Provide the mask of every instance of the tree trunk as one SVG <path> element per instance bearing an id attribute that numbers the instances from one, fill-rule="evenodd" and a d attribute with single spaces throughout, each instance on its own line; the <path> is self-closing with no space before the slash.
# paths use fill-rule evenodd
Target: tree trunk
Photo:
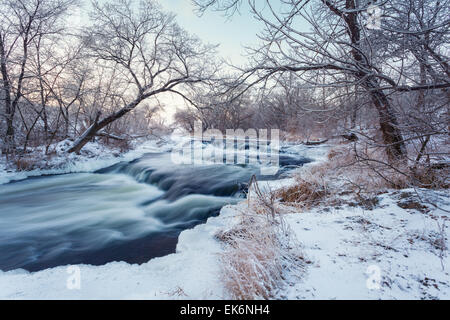
<path id="1" fill-rule="evenodd" d="M 383 142 L 386 148 L 386 152 L 388 159 L 391 163 L 402 160 L 406 157 L 406 148 L 399 128 L 397 119 L 391 108 L 389 101 L 385 94 L 380 90 L 371 91 L 372 100 L 378 112 L 380 128 L 382 134 Z"/>
<path id="2" fill-rule="evenodd" d="M 15 148 L 14 130 L 13 123 L 13 113 L 11 113 L 7 111 L 7 119 L 6 123 L 7 129 L 5 139 L 5 153 L 9 153 L 13 151 Z"/>
<path id="3" fill-rule="evenodd" d="M 78 154 L 85 145 L 92 139 L 96 136 L 99 131 L 111 123 L 120 118 L 135 108 L 145 97 L 141 96 L 134 101 L 113 114 L 103 119 L 102 121 L 98 122 L 100 116 L 100 112 L 98 112 L 95 120 L 93 124 L 75 141 L 73 145 L 68 151 L 70 153 L 74 152 Z"/>
<path id="4" fill-rule="evenodd" d="M 6 129 L 5 136 L 5 141 L 4 152 L 9 153 L 15 148 L 14 137 L 14 130 L 13 123 L 14 113 L 12 101 L 11 96 L 11 90 L 6 63 L 6 55 L 4 46 L 3 39 L 0 39 L 1 75 L 2 73 L 3 86 L 2 91 L 3 91 L 2 95 L 5 102 Z"/>
<path id="5" fill-rule="evenodd" d="M 344 18 L 348 28 L 348 32 L 352 46 L 351 54 L 356 63 L 361 66 L 360 70 L 355 75 L 357 79 L 362 80 L 365 87 L 367 89 L 378 112 L 380 128 L 389 161 L 392 163 L 406 158 L 406 149 L 404 143 L 398 124 L 397 118 L 393 111 L 388 98 L 380 87 L 378 80 L 363 70 L 371 70 L 372 68 L 362 55 L 360 42 L 361 38 L 361 32 L 356 9 L 360 7 L 356 5 L 355 0 L 346 0 L 346 8 L 350 11 Z M 332 6 L 328 3 L 327 5 Z"/>
<path id="6" fill-rule="evenodd" d="M 101 114 L 100 110 L 97 114 L 93 124 L 75 141 L 73 145 L 68 151 L 69 153 L 73 153 L 74 152 L 78 154 L 81 150 L 89 141 L 93 139 L 97 132 L 101 129 L 98 121 Z"/>

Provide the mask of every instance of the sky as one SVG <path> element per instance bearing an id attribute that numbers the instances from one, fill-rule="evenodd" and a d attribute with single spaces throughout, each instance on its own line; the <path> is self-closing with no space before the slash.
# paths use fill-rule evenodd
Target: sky
<path id="1" fill-rule="evenodd" d="M 243 64 L 247 59 L 243 56 L 245 53 L 244 45 L 257 45 L 257 33 L 262 30 L 262 25 L 253 18 L 250 12 L 246 9 L 245 0 L 241 11 L 230 18 L 225 17 L 223 13 L 210 10 L 206 11 L 201 17 L 194 12 L 195 8 L 191 0 L 156 0 L 165 9 L 163 10 L 173 12 L 176 16 L 177 23 L 190 33 L 197 35 L 204 43 L 219 44 L 218 52 L 224 58 L 228 59 L 235 64 Z M 90 6 L 90 0 L 82 0 L 83 6 L 78 9 L 72 16 L 69 22 L 75 26 L 81 26 L 86 22 Z M 97 0 L 101 3 L 107 0 Z"/>
<path id="2" fill-rule="evenodd" d="M 187 31 L 198 36 L 202 41 L 213 44 L 219 44 L 218 50 L 221 55 L 235 64 L 243 64 L 247 59 L 243 56 L 245 53 L 244 45 L 257 45 L 257 33 L 262 30 L 262 25 L 256 21 L 245 7 L 241 11 L 230 18 L 225 17 L 222 13 L 209 10 L 199 17 L 194 11 L 195 7 L 190 0 L 160 0 L 159 2 L 165 9 L 174 13 L 177 15 L 177 22 Z"/>
<path id="3" fill-rule="evenodd" d="M 213 44 L 219 44 L 217 51 L 221 56 L 234 65 L 242 65 L 246 63 L 245 50 L 244 46 L 255 46 L 258 42 L 257 33 L 261 31 L 263 27 L 259 22 L 254 19 L 249 11 L 244 7 L 231 18 L 225 17 L 223 13 L 209 10 L 199 17 L 195 11 L 195 7 L 190 0 L 160 0 L 159 2 L 165 10 L 170 11 L 176 14 L 176 20 L 186 31 L 199 37 L 203 42 Z M 163 98 L 163 100 L 167 106 L 164 113 L 168 121 L 173 121 L 173 116 L 177 109 L 183 108 L 187 105 L 183 99 L 175 95 L 171 95 Z"/>
<path id="4" fill-rule="evenodd" d="M 255 19 L 251 14 L 246 0 L 242 1 L 242 5 L 239 11 L 235 13 L 232 17 L 226 17 L 222 12 L 218 12 L 211 10 L 207 10 L 203 15 L 199 16 L 195 11 L 195 7 L 191 0 L 158 0 L 159 4 L 167 11 L 173 12 L 176 16 L 176 20 L 179 25 L 188 32 L 197 36 L 205 43 L 220 45 L 217 50 L 218 54 L 234 65 L 244 65 L 248 59 L 245 57 L 246 51 L 244 46 L 256 47 L 258 44 L 257 34 L 263 30 L 263 24 Z M 187 104 L 178 96 L 171 95 L 162 97 L 161 101 L 167 106 L 165 111 L 166 117 L 169 121 L 173 121 L 173 115 L 177 108 L 184 108 Z M 90 0 L 83 0 L 84 6 L 72 18 L 71 23 L 82 25 L 90 8 Z M 98 0 L 100 3 L 106 0 Z"/>

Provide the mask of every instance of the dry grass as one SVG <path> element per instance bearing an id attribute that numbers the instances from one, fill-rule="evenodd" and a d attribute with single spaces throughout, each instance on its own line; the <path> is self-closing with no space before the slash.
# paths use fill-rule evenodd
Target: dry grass
<path id="1" fill-rule="evenodd" d="M 255 224 L 244 221 L 237 228 L 225 233 L 218 235 L 218 238 L 227 243 L 228 248 L 221 258 L 221 261 L 224 267 L 224 280 L 226 289 L 231 293 L 233 299 L 269 299 L 281 278 L 282 270 L 277 251 L 277 240 L 273 230 L 270 226 L 257 224 L 259 228 L 255 229 Z"/>
<path id="2" fill-rule="evenodd" d="M 18 171 L 30 171 L 37 168 L 38 166 L 38 161 L 36 160 L 37 159 L 20 157 L 15 160 L 15 165 Z"/>
<path id="3" fill-rule="evenodd" d="M 341 145 L 330 150 L 328 157 L 328 161 L 312 168 L 310 173 L 313 175 L 319 173 L 334 182 L 335 188 L 339 188 L 341 192 L 354 192 L 359 195 L 366 193 L 375 193 L 389 189 L 401 189 L 409 186 L 410 180 L 408 176 L 398 167 L 386 165 L 387 161 L 384 151 L 379 149 L 359 151 L 352 149 L 350 145 Z M 361 161 L 362 155 L 367 158 L 373 161 Z M 405 166 L 399 165 L 403 168 Z"/>
<path id="4" fill-rule="evenodd" d="M 436 189 L 449 189 L 449 184 L 448 177 L 450 176 L 450 172 L 449 167 L 440 168 L 438 167 L 432 167 L 418 166 L 411 171 L 411 175 L 415 183 L 420 186 L 425 188 Z"/>
<path id="5" fill-rule="evenodd" d="M 341 195 L 350 195 L 354 197 L 355 203 L 363 204 L 376 198 L 378 194 L 383 193 L 391 189 L 401 189 L 415 187 L 440 189 L 449 187 L 448 181 L 449 167 L 417 166 L 412 168 L 404 164 L 389 165 L 383 150 L 354 150 L 351 145 L 340 145 L 330 150 L 328 154 L 328 161 L 304 168 L 300 172 L 296 177 L 296 185 L 279 190 L 276 194 L 279 200 L 305 210 L 322 205 L 333 206 L 342 202 Z M 371 159 L 370 161 L 360 159 Z"/>
<path id="6" fill-rule="evenodd" d="M 169 292 L 162 292 L 160 293 L 165 294 L 171 297 L 178 298 L 183 298 L 188 297 L 188 296 L 183 289 L 179 286 L 178 285 L 175 289 Z"/>
<path id="7" fill-rule="evenodd" d="M 289 271 L 294 271 L 293 274 L 300 275 L 304 264 L 304 260 L 300 245 L 276 208 L 268 208 L 267 198 L 263 199 L 259 196 L 251 201 L 246 209 L 239 214 L 240 222 L 231 229 L 216 235 L 226 246 L 225 252 L 221 256 L 223 281 L 227 290 L 230 294 L 232 299 L 270 299 L 276 297 L 277 290 L 286 284 L 285 274 Z"/>
<path id="8" fill-rule="evenodd" d="M 351 145 L 346 144 L 337 146 L 330 150 L 327 157 L 327 161 L 311 166 L 305 167 L 295 176 L 296 182 L 294 185 L 277 191 L 277 196 L 279 200 L 301 209 L 306 210 L 319 206 L 334 206 L 339 205 L 342 201 L 341 195 L 349 195 L 354 197 L 355 203 L 365 204 L 368 200 L 374 199 L 377 195 L 390 189 L 401 189 L 411 186 L 411 178 L 396 168 L 391 168 L 381 163 L 386 160 L 384 154 L 376 150 L 370 152 L 369 156 L 382 164 L 362 162 Z"/>
<path id="9" fill-rule="evenodd" d="M 330 194 L 326 185 L 322 181 L 315 179 L 307 179 L 297 176 L 296 179 L 297 183 L 293 186 L 286 188 L 277 191 L 277 195 L 281 202 L 294 203 L 303 208 L 308 209 L 319 204 Z"/>
<path id="10" fill-rule="evenodd" d="M 350 176 L 354 178 L 355 183 L 361 185 L 372 185 L 372 190 L 391 189 L 402 189 L 411 187 L 415 187 L 436 189 L 449 188 L 448 179 L 449 167 L 445 165 L 441 166 L 439 164 L 427 163 L 415 163 L 416 154 L 409 154 L 409 160 L 404 160 L 397 163 L 389 163 L 384 148 L 375 148 L 371 149 L 359 147 L 358 149 L 346 148 L 347 154 L 344 158 L 353 157 L 353 163 L 349 163 L 348 158 L 342 164 L 342 156 L 333 158 L 333 162 L 337 162 L 336 166 L 346 168 L 345 172 Z"/>

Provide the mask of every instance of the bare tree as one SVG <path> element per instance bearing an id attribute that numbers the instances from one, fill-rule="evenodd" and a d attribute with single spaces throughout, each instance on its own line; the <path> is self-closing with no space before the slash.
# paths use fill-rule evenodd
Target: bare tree
<path id="1" fill-rule="evenodd" d="M 410 83 L 404 78 L 404 73 L 383 65 L 387 60 L 381 59 L 384 48 L 372 43 L 380 31 L 367 29 L 363 15 L 369 7 L 369 2 L 353 0 L 334 0 L 306 1 L 291 0 L 275 1 L 267 0 L 263 1 L 247 0 L 248 6 L 252 14 L 266 27 L 260 37 L 264 45 L 252 50 L 252 65 L 244 70 L 237 84 L 247 83 L 251 86 L 263 82 L 281 73 L 295 73 L 297 77 L 313 88 L 328 86 L 335 89 L 337 95 L 343 90 L 362 88 L 370 98 L 377 111 L 382 138 L 389 160 L 393 162 L 406 159 L 406 149 L 398 119 L 389 96 L 394 92 L 402 92 L 446 88 L 450 86 L 448 79 L 436 79 L 418 84 Z M 233 14 L 241 4 L 242 0 L 195 0 L 200 12 L 212 8 Z M 450 24 L 446 21 L 436 21 L 425 29 L 432 32 Z M 306 23 L 310 30 L 303 30 L 298 27 Z M 388 47 L 391 45 L 385 42 L 380 44 Z M 438 58 L 442 64 L 448 60 Z"/>
<path id="2" fill-rule="evenodd" d="M 14 117 L 20 101 L 25 94 L 24 91 L 25 82 L 32 76 L 28 68 L 30 58 L 35 52 L 33 45 L 38 39 L 42 39 L 60 31 L 60 21 L 69 8 L 77 2 L 77 0 L 0 0 L 0 69 L 2 77 L 2 101 L 4 105 L 4 116 L 6 125 L 6 129 L 4 141 L 4 150 L 7 154 L 15 149 L 15 142 Z"/>
<path id="3" fill-rule="evenodd" d="M 189 99 L 182 91 L 183 87 L 191 87 L 212 79 L 216 68 L 212 55 L 215 47 L 202 44 L 199 39 L 188 34 L 175 23 L 173 15 L 162 11 L 160 7 L 153 1 L 139 1 L 118 0 L 100 5 L 98 1 L 93 2 L 94 8 L 91 16 L 92 26 L 86 30 L 85 41 L 91 52 L 91 56 L 98 64 L 102 64 L 110 70 L 126 90 L 122 98 L 123 103 L 120 109 L 101 119 L 101 110 L 98 111 L 92 124 L 74 143 L 68 152 L 79 152 L 84 145 L 95 136 L 98 131 L 120 118 L 135 108 L 145 100 L 163 93 L 172 93 L 180 95 L 185 99 Z"/>

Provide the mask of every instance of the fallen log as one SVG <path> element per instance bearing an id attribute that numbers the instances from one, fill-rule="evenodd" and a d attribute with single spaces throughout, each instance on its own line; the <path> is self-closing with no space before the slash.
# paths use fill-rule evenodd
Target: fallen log
<path id="1" fill-rule="evenodd" d="M 110 134 L 103 132 L 99 132 L 101 133 L 96 133 L 95 136 L 103 137 L 108 138 L 115 140 L 122 141 L 126 140 L 126 138 L 121 137 L 111 134 Z"/>

